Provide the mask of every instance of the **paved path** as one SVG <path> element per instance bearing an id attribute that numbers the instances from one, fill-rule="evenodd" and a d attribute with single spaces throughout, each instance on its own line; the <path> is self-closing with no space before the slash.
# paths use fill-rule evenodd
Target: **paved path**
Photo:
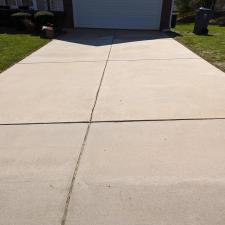
<path id="1" fill-rule="evenodd" d="M 73 34 L 67 35 L 50 43 L 0 75 L 0 222 L 5 225 L 224 225 L 225 219 L 225 77 L 223 73 L 166 35 L 155 32 L 109 31 L 96 30 L 81 30 Z"/>

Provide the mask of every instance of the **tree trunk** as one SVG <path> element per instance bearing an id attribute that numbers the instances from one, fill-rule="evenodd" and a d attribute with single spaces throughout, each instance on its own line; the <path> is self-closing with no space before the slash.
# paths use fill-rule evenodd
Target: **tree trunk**
<path id="1" fill-rule="evenodd" d="M 214 10 L 217 0 L 204 0 L 204 4 L 203 2 L 204 7 L 209 8 L 213 10 Z"/>
<path id="2" fill-rule="evenodd" d="M 214 10 L 217 2 L 217 0 L 213 0 L 211 7 L 212 10 Z"/>

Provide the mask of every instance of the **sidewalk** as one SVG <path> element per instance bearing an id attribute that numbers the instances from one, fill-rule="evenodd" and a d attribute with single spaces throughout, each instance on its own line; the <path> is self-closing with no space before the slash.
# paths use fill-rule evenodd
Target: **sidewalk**
<path id="1" fill-rule="evenodd" d="M 74 34 L 67 35 L 50 43 L 0 75 L 0 218 L 3 225 L 153 225 L 187 225 L 191 224 L 224 225 L 225 215 L 225 137 L 225 77 L 223 73 L 177 42 L 161 33 L 153 32 L 112 31 L 96 30 L 81 30 Z"/>

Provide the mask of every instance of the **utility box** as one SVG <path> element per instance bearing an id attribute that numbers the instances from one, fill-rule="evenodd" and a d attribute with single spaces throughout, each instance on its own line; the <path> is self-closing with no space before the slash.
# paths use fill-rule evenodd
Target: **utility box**
<path id="1" fill-rule="evenodd" d="M 208 27 L 209 21 L 212 17 L 213 15 L 213 11 L 210 9 L 205 8 L 201 7 L 197 12 L 197 14 L 195 20 L 195 25 L 194 30 L 193 32 L 198 35 L 207 35 L 208 33 Z"/>

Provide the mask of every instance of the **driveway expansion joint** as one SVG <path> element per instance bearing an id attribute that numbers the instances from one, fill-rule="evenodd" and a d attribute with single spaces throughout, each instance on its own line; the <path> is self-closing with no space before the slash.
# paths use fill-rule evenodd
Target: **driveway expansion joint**
<path id="1" fill-rule="evenodd" d="M 145 58 L 141 59 L 117 59 L 119 60 L 115 59 L 111 59 L 108 61 L 113 62 L 127 62 L 131 61 L 131 62 L 135 61 L 133 62 L 138 61 L 165 61 L 180 60 L 199 60 L 202 58 L 196 57 L 191 57 L 187 58 L 150 58 L 146 59 L 148 58 L 144 59 Z"/>
<path id="2" fill-rule="evenodd" d="M 68 124 L 87 124 L 90 122 L 88 121 L 61 121 L 57 122 L 35 122 L 25 123 L 27 122 L 21 123 L 0 123 L 0 126 L 22 126 L 37 125 L 53 125 Z"/>
<path id="3" fill-rule="evenodd" d="M 130 62 L 137 61 L 164 61 L 181 60 L 199 60 L 202 58 L 196 57 L 189 57 L 187 58 L 152 58 L 134 59 L 115 59 L 97 60 L 84 60 L 66 61 L 57 61 L 39 62 L 20 62 L 17 64 L 24 65 L 30 65 L 49 64 L 53 64 L 57 63 L 62 64 L 81 63 L 86 63 L 109 62 L 127 62 L 132 61 Z"/>
<path id="4" fill-rule="evenodd" d="M 74 171 L 71 182 L 65 205 L 64 211 L 61 222 L 61 225 L 65 225 L 66 223 L 67 216 L 70 202 L 71 195 L 73 191 L 74 184 L 79 167 L 84 151 L 86 143 L 91 126 L 92 122 L 93 115 L 97 102 L 100 91 L 103 81 L 105 73 L 109 60 L 114 40 L 115 34 L 115 32 L 112 37 L 112 40 L 108 55 L 104 68 L 102 74 L 98 88 L 96 94 L 95 99 L 91 112 L 90 118 L 88 124 L 88 125 L 83 141 L 81 148 L 76 165 Z"/>
<path id="5" fill-rule="evenodd" d="M 135 119 L 125 120 L 127 119 L 121 120 L 100 120 L 82 121 L 74 121 L 66 122 L 68 121 L 56 122 L 47 122 L 21 123 L 0 123 L 0 126 L 22 126 L 41 125 L 51 125 L 70 124 L 87 124 L 114 123 L 126 123 L 131 122 L 129 123 L 136 122 L 164 122 L 183 121 L 191 121 L 214 120 L 225 120 L 225 117 L 209 117 L 207 118 L 179 118 L 155 119 Z"/>
<path id="6" fill-rule="evenodd" d="M 34 64 L 53 64 L 58 63 L 63 64 L 78 63 L 90 63 L 101 62 L 105 62 L 108 60 L 76 60 L 72 61 L 56 61 L 40 62 L 19 62 L 18 64 L 25 65 L 29 64 L 28 65 L 32 64 L 36 65 Z"/>

